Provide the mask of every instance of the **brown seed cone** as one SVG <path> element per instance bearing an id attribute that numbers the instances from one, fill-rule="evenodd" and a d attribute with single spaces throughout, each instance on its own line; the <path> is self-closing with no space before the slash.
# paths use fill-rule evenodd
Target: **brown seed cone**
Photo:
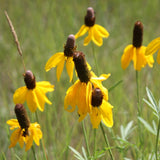
<path id="1" fill-rule="evenodd" d="M 24 75 L 24 80 L 27 88 L 30 89 L 34 89 L 36 86 L 35 75 L 34 77 L 33 73 L 29 70 L 28 69 Z"/>
<path id="2" fill-rule="evenodd" d="M 87 9 L 87 13 L 84 20 L 85 21 L 85 25 L 90 27 L 94 25 L 95 23 L 95 15 L 94 11 L 92 7 L 88 7 Z"/>
<path id="3" fill-rule="evenodd" d="M 102 104 L 103 96 L 103 95 L 100 89 L 99 88 L 95 88 L 94 90 L 93 88 L 92 94 L 92 98 L 91 103 L 93 107 L 97 107 L 101 105 Z"/>

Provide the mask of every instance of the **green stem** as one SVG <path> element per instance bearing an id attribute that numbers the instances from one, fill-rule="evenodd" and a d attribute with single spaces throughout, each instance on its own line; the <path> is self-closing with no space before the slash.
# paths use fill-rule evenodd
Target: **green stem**
<path id="1" fill-rule="evenodd" d="M 43 138 L 42 139 L 40 142 L 42 147 L 44 158 L 46 160 L 47 160 L 47 157 L 44 145 Z M 36 117 L 38 124 L 39 122 L 39 120 L 37 111 L 34 113 L 36 113 Z"/>
<path id="2" fill-rule="evenodd" d="M 101 121 L 100 126 L 105 140 L 105 142 L 109 150 L 109 155 L 110 153 L 111 160 L 114 160 L 114 158 L 111 150 L 107 136 L 105 133 L 102 123 Z"/>
<path id="3" fill-rule="evenodd" d="M 90 153 L 88 141 L 85 128 L 84 123 L 84 119 L 82 122 L 82 126 L 84 135 L 85 141 L 86 144 L 88 157 L 90 157 Z"/>
<path id="4" fill-rule="evenodd" d="M 96 150 L 96 135 L 97 131 L 96 133 L 97 129 L 94 129 L 94 152 L 93 153 L 95 154 L 93 154 L 95 158 Z"/>
<path id="5" fill-rule="evenodd" d="M 37 157 L 35 151 L 34 145 L 32 146 L 32 150 L 34 157 L 34 159 L 37 160 Z"/>
<path id="6" fill-rule="evenodd" d="M 158 160 L 158 154 L 157 156 L 158 146 L 159 135 L 160 127 L 160 117 L 159 119 L 158 126 L 156 140 L 156 145 L 155 150 L 156 160 Z"/>

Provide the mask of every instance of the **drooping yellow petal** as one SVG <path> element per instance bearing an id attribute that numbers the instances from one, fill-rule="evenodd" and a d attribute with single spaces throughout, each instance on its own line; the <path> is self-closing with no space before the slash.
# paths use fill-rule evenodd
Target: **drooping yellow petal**
<path id="1" fill-rule="evenodd" d="M 25 151 L 28 151 L 31 147 L 33 143 L 33 135 L 31 134 L 32 135 L 28 136 L 26 143 Z"/>
<path id="2" fill-rule="evenodd" d="M 44 93 L 50 92 L 54 91 L 54 85 L 51 85 L 50 82 L 46 81 L 39 81 L 41 82 L 36 82 L 36 86 L 42 90 L 43 90 Z"/>
<path id="3" fill-rule="evenodd" d="M 64 67 L 65 60 L 65 56 L 63 56 L 60 63 L 58 63 L 56 73 L 57 79 L 59 82 L 60 77 Z"/>
<path id="4" fill-rule="evenodd" d="M 146 58 L 147 64 L 150 65 L 148 66 L 152 68 L 153 66 L 154 61 L 153 56 L 154 55 L 148 55 L 150 56 L 145 56 Z"/>
<path id="5" fill-rule="evenodd" d="M 103 27 L 97 24 L 96 24 L 93 26 L 97 28 L 96 29 L 100 32 L 98 33 L 102 36 L 101 37 L 107 38 L 109 36 L 109 32 Z"/>
<path id="6" fill-rule="evenodd" d="M 24 87 L 18 88 L 15 92 L 13 96 L 13 100 L 15 104 L 19 104 L 17 103 L 23 104 L 25 101 L 26 99 L 27 89 L 24 85 Z"/>
<path id="7" fill-rule="evenodd" d="M 104 124 L 108 127 L 112 127 L 113 125 L 113 119 L 112 110 L 113 106 L 109 103 L 107 101 L 103 100 L 102 105 L 100 107 L 102 118 Z"/>
<path id="8" fill-rule="evenodd" d="M 85 25 L 82 25 L 80 29 L 76 35 L 75 36 L 76 39 L 79 37 L 84 35 L 89 29 L 90 28 Z"/>
<path id="9" fill-rule="evenodd" d="M 15 130 L 11 135 L 10 139 L 11 143 L 9 147 L 10 148 L 15 146 L 19 139 L 20 138 L 21 130 L 20 128 L 19 128 Z"/>
<path id="10" fill-rule="evenodd" d="M 94 26 L 92 28 L 92 39 L 94 43 L 98 46 L 102 46 L 103 42 L 102 36 L 98 33 L 100 32 L 96 30 L 98 29 Z"/>
<path id="11" fill-rule="evenodd" d="M 66 66 L 67 72 L 70 78 L 70 83 L 72 81 L 73 77 L 73 72 L 74 66 L 73 57 L 68 57 L 66 61 Z"/>
<path id="12" fill-rule="evenodd" d="M 27 104 L 31 112 L 35 112 L 38 106 L 39 110 L 41 107 L 40 108 L 39 103 L 38 101 L 34 90 L 28 90 L 27 95 Z"/>
<path id="13" fill-rule="evenodd" d="M 9 126 L 10 124 L 10 129 L 12 130 L 16 128 L 20 128 L 19 124 L 17 119 L 11 119 L 6 122 Z"/>
<path id="14" fill-rule="evenodd" d="M 101 120 L 101 111 L 100 113 L 99 108 L 96 107 L 92 107 L 92 112 L 90 114 L 90 118 L 93 128 L 98 128 L 99 125 Z"/>
<path id="15" fill-rule="evenodd" d="M 25 137 L 22 136 L 23 132 L 21 129 L 21 136 L 20 136 L 18 141 L 21 148 L 23 148 L 25 140 Z"/>
<path id="16" fill-rule="evenodd" d="M 45 70 L 48 71 L 52 68 L 57 66 L 62 60 L 64 56 L 64 53 L 63 52 L 59 52 L 55 54 L 47 61 L 47 62 L 45 66 Z"/>
<path id="17" fill-rule="evenodd" d="M 126 69 L 128 66 L 133 57 L 133 52 L 134 48 L 133 45 L 128 45 L 124 50 L 124 52 L 121 58 L 121 65 L 122 69 Z"/>
<path id="18" fill-rule="evenodd" d="M 84 40 L 84 46 L 87 46 L 88 44 L 91 40 L 93 35 L 92 34 L 92 27 L 90 27 L 88 31 L 88 35 Z"/>
<path id="19" fill-rule="evenodd" d="M 157 63 L 160 64 L 160 48 L 157 55 Z"/>
<path id="20" fill-rule="evenodd" d="M 91 108 L 89 104 L 91 103 L 92 87 L 92 85 L 89 81 L 87 84 L 86 91 L 86 106 L 90 107 L 89 108 L 89 113 L 91 110 Z"/>
<path id="21" fill-rule="evenodd" d="M 160 50 L 160 37 L 157 38 L 151 41 L 148 45 L 146 49 L 145 55 L 153 55 L 159 48 Z"/>
<path id="22" fill-rule="evenodd" d="M 80 122 L 86 117 L 87 113 L 83 114 L 79 114 L 79 117 L 78 122 Z"/>

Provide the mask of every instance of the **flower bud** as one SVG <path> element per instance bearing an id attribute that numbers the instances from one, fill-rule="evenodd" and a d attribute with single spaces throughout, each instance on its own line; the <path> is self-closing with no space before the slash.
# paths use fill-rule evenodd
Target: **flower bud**
<path id="1" fill-rule="evenodd" d="M 75 44 L 75 36 L 72 34 L 70 34 L 67 39 L 66 45 L 64 47 L 64 55 L 68 57 L 72 57 L 73 55 L 73 53 L 76 47 Z"/>
<path id="2" fill-rule="evenodd" d="M 91 75 L 90 76 L 90 71 L 89 71 L 86 63 L 85 56 L 83 53 L 83 52 L 78 51 L 74 53 L 73 58 L 73 59 L 77 73 L 79 78 L 81 82 L 83 82 L 87 83 L 90 79 Z"/>
<path id="3" fill-rule="evenodd" d="M 103 96 L 103 95 L 100 89 L 99 88 L 95 88 L 94 90 L 93 88 L 92 95 L 91 103 L 93 107 L 98 107 L 102 104 Z"/>
<path id="4" fill-rule="evenodd" d="M 143 36 L 143 24 L 139 21 L 137 21 L 134 26 L 133 35 L 133 46 L 137 48 L 141 47 L 142 46 Z"/>
<path id="5" fill-rule="evenodd" d="M 16 104 L 15 109 L 16 116 L 18 121 L 21 128 L 22 129 L 24 129 L 23 136 L 26 137 L 24 136 L 29 135 L 28 131 L 29 125 L 30 127 L 30 122 L 28 117 L 27 114 L 27 113 L 23 105 L 21 104 Z"/>
<path id="6" fill-rule="evenodd" d="M 93 8 L 92 7 L 88 7 L 87 9 L 87 13 L 85 17 L 85 25 L 90 27 L 94 25 L 95 23 L 95 13 Z"/>
<path id="7" fill-rule="evenodd" d="M 28 69 L 24 75 L 24 80 L 27 88 L 30 89 L 34 89 L 36 85 L 35 77 L 31 71 L 29 70 Z"/>

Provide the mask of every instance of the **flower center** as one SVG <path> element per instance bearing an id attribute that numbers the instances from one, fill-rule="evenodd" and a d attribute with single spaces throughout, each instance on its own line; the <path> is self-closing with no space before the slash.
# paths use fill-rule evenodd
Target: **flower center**
<path id="1" fill-rule="evenodd" d="M 25 137 L 28 135 L 29 135 L 28 129 L 30 125 L 30 123 L 29 119 L 27 115 L 27 113 L 23 105 L 21 104 L 16 104 L 15 109 L 16 116 L 18 120 L 19 124 L 22 130 L 23 129 L 24 129 L 23 134 L 24 138 Z"/>
<path id="2" fill-rule="evenodd" d="M 30 89 L 34 89 L 36 85 L 35 77 L 31 71 L 30 70 L 26 71 L 26 73 L 24 75 L 24 80 L 27 88 Z"/>
<path id="3" fill-rule="evenodd" d="M 143 24 L 139 21 L 137 21 L 134 26 L 133 35 L 133 47 L 134 45 L 137 49 L 138 48 L 142 46 L 143 36 Z"/>
<path id="4" fill-rule="evenodd" d="M 78 51 L 74 53 L 73 58 L 73 59 L 77 73 L 79 78 L 81 82 L 83 82 L 87 83 L 90 79 L 91 75 L 90 76 L 90 71 L 89 71 L 86 63 L 85 56 L 83 53 L 83 52 Z"/>
<path id="5" fill-rule="evenodd" d="M 85 20 L 85 25 L 90 27 L 94 25 L 95 23 L 95 13 L 92 7 L 88 7 L 87 9 L 87 13 L 84 20 Z"/>
<path id="6" fill-rule="evenodd" d="M 75 43 L 75 36 L 72 34 L 68 36 L 66 44 L 64 47 L 64 55 L 68 57 L 72 57 L 74 52 L 76 48 Z"/>
<path id="7" fill-rule="evenodd" d="M 98 107 L 102 104 L 103 96 L 103 95 L 100 89 L 99 88 L 95 88 L 94 90 L 93 88 L 92 95 L 91 103 L 93 107 Z"/>

